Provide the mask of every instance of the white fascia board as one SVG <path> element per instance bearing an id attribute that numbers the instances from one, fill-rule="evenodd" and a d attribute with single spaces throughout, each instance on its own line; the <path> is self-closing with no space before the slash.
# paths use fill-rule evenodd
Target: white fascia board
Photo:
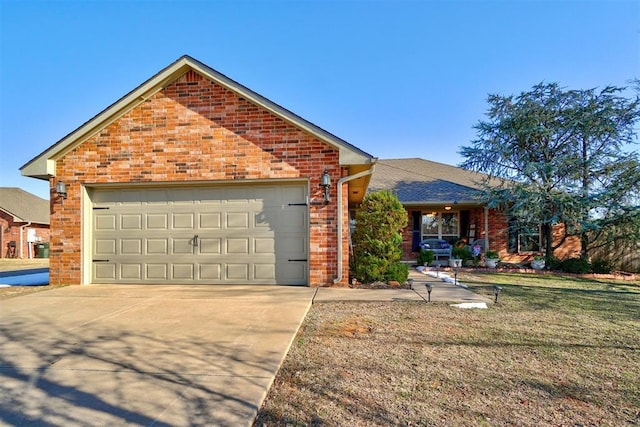
<path id="1" fill-rule="evenodd" d="M 133 108 L 147 99 L 162 88 L 166 83 L 176 78 L 187 70 L 186 64 L 182 60 L 175 63 L 141 85 L 66 136 L 20 168 L 22 175 L 46 180 L 48 176 L 55 176 L 55 161 L 101 130 Z"/>

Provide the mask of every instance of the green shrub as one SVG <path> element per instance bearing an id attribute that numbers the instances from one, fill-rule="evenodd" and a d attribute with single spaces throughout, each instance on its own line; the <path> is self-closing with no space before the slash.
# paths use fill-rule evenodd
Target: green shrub
<path id="1" fill-rule="evenodd" d="M 433 251 L 432 250 L 428 250 L 420 249 L 420 251 L 417 258 L 417 264 L 420 265 L 427 265 L 431 264 L 434 260 L 435 259 L 435 255 Z"/>
<path id="2" fill-rule="evenodd" d="M 454 247 L 452 250 L 452 258 L 462 259 L 464 261 L 473 259 L 473 257 L 471 251 L 466 247 Z"/>
<path id="3" fill-rule="evenodd" d="M 598 274 L 607 274 L 611 273 L 614 269 L 613 263 L 609 260 L 603 258 L 599 258 L 593 260 L 591 264 L 591 272 Z"/>
<path id="4" fill-rule="evenodd" d="M 406 282 L 408 277 L 409 271 L 408 265 L 403 263 L 396 263 L 391 265 L 387 268 L 386 275 L 386 281 L 396 281 L 401 284 Z"/>
<path id="5" fill-rule="evenodd" d="M 493 251 L 487 251 L 486 256 L 487 259 L 500 259 L 499 255 L 497 252 Z"/>
<path id="6" fill-rule="evenodd" d="M 397 276 L 401 278 L 400 282 L 405 282 L 408 272 L 407 266 L 400 267 L 402 235 L 398 232 L 408 224 L 408 215 L 395 194 L 389 191 L 377 191 L 366 195 L 360 208 L 356 214 L 356 224 L 352 239 L 354 252 L 350 260 L 350 269 L 353 276 L 363 283 L 371 283 L 377 281 L 396 280 Z M 403 279 L 402 271 L 406 272 Z M 395 279 L 388 279 L 391 275 Z"/>
<path id="7" fill-rule="evenodd" d="M 557 271 L 562 270 L 562 260 L 556 257 L 552 256 L 551 255 L 550 260 L 550 261 L 546 263 L 546 267 L 550 270 L 553 271 Z"/>
<path id="8" fill-rule="evenodd" d="M 561 265 L 561 269 L 563 272 L 577 274 L 583 274 L 587 273 L 591 270 L 591 266 L 588 260 L 584 258 L 570 258 L 562 261 Z"/>

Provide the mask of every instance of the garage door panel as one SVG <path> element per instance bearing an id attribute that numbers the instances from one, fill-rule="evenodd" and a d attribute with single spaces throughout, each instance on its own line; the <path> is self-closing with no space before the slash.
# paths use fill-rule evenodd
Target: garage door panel
<path id="1" fill-rule="evenodd" d="M 183 229 L 194 230 L 194 213 L 174 213 L 172 216 L 172 223 L 173 229 Z"/>
<path id="2" fill-rule="evenodd" d="M 244 281 L 248 281 L 249 277 L 248 273 L 249 271 L 249 265 L 241 263 L 228 263 L 226 266 L 226 275 L 225 279 L 235 281 L 240 280 Z"/>
<path id="3" fill-rule="evenodd" d="M 179 281 L 186 280 L 194 280 L 194 268 L 193 264 L 179 263 L 174 263 L 172 266 L 172 278 Z"/>
<path id="4" fill-rule="evenodd" d="M 94 222 L 94 226 L 96 230 L 100 230 L 111 231 L 116 229 L 117 220 L 117 216 L 114 214 L 101 214 L 95 215 Z"/>
<path id="5" fill-rule="evenodd" d="M 277 218 L 276 226 L 278 230 L 285 231 L 296 231 L 302 228 L 306 228 L 307 218 L 306 210 L 298 209 L 294 210 L 292 209 L 288 209 L 281 213 Z"/>
<path id="6" fill-rule="evenodd" d="M 120 239 L 121 245 L 120 253 L 124 255 L 142 255 L 142 243 L 143 245 L 142 239 Z"/>
<path id="7" fill-rule="evenodd" d="M 221 228 L 221 220 L 222 214 L 219 212 L 206 212 L 200 213 L 199 220 L 199 228 L 202 230 L 212 229 L 217 230 Z"/>
<path id="8" fill-rule="evenodd" d="M 270 263 L 268 264 L 253 264 L 254 278 L 257 280 L 276 280 L 276 271 L 275 264 Z"/>
<path id="9" fill-rule="evenodd" d="M 120 264 L 120 279 L 127 281 L 138 281 L 142 279 L 142 265 L 138 263 L 129 263 L 125 264 Z"/>
<path id="10" fill-rule="evenodd" d="M 165 281 L 169 279 L 168 274 L 169 267 L 168 264 L 160 263 L 146 263 L 146 279 L 160 282 Z"/>
<path id="11" fill-rule="evenodd" d="M 275 254 L 275 238 L 254 238 L 254 254 Z"/>
<path id="12" fill-rule="evenodd" d="M 236 228 L 245 229 L 249 228 L 249 212 L 228 212 L 225 217 L 226 223 L 225 221 L 226 228 Z"/>
<path id="13" fill-rule="evenodd" d="M 298 236 L 283 236 L 278 239 L 278 244 L 277 253 L 279 254 L 288 256 L 297 255 L 296 258 L 299 258 L 299 255 L 302 254 L 306 253 L 307 242 L 307 238 L 301 238 Z"/>
<path id="14" fill-rule="evenodd" d="M 221 279 L 221 264 L 199 264 L 199 278 L 203 280 L 216 280 L 216 281 Z"/>
<path id="15" fill-rule="evenodd" d="M 111 255 L 116 255 L 117 240 L 112 238 L 110 239 L 105 239 L 95 240 L 94 247 L 94 254 L 98 256 Z"/>
<path id="16" fill-rule="evenodd" d="M 275 264 L 276 272 L 276 276 L 280 284 L 294 284 L 298 283 L 302 280 L 306 280 L 306 263 L 302 262 L 290 261 L 292 262 L 284 262 Z"/>
<path id="17" fill-rule="evenodd" d="M 172 254 L 193 254 L 194 250 L 193 241 L 193 237 L 189 238 L 174 238 L 172 241 Z"/>
<path id="18" fill-rule="evenodd" d="M 116 281 L 116 264 L 112 263 L 104 263 L 94 263 L 94 275 L 96 279 L 108 281 Z"/>
<path id="19" fill-rule="evenodd" d="M 147 246 L 146 253 L 150 255 L 168 255 L 168 239 L 164 238 L 149 238 L 145 241 Z"/>
<path id="20" fill-rule="evenodd" d="M 124 230 L 138 230 L 142 229 L 142 214 L 120 214 L 120 228 Z"/>
<path id="21" fill-rule="evenodd" d="M 215 255 L 221 253 L 221 239 L 217 238 L 199 237 L 199 248 L 200 254 Z"/>
<path id="22" fill-rule="evenodd" d="M 147 213 L 146 216 L 146 224 L 147 229 L 156 230 L 168 230 L 168 214 L 164 213 Z"/>
<path id="23" fill-rule="evenodd" d="M 97 283 L 165 283 L 240 284 L 249 283 L 272 284 L 306 284 L 308 275 L 308 210 L 305 184 L 269 185 L 257 184 L 250 186 L 225 186 L 215 187 L 132 190 L 97 190 L 91 195 L 94 203 L 92 247 L 94 261 L 93 268 L 93 280 Z M 290 258 L 301 262 L 289 262 Z"/>
<path id="24" fill-rule="evenodd" d="M 249 255 L 249 238 L 231 238 L 226 240 L 226 254 L 234 254 Z"/>

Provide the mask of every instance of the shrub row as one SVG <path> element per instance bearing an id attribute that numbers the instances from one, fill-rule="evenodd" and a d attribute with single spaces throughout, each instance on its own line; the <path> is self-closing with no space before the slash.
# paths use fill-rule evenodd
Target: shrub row
<path id="1" fill-rule="evenodd" d="M 613 270 L 613 265 L 609 260 L 603 259 L 595 259 L 591 262 L 584 258 L 569 258 L 564 260 L 560 260 L 554 257 L 553 257 L 549 265 L 550 270 L 566 272 L 566 273 L 579 274 L 593 273 L 598 274 L 610 274 Z"/>

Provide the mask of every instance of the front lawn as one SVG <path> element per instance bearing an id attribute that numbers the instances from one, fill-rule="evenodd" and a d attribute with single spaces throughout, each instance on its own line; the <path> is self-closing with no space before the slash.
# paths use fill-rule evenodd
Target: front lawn
<path id="1" fill-rule="evenodd" d="M 458 277 L 475 292 L 493 296 L 493 283 L 503 287 L 499 302 L 486 310 L 464 310 L 440 304 L 398 302 L 384 303 L 317 303 L 313 306 L 282 367 L 256 420 L 256 425 L 444 425 L 449 426 L 494 425 L 582 425 L 615 426 L 640 424 L 640 284 L 625 282 L 604 282 L 566 277 L 502 273 L 473 275 L 465 273 Z"/>

